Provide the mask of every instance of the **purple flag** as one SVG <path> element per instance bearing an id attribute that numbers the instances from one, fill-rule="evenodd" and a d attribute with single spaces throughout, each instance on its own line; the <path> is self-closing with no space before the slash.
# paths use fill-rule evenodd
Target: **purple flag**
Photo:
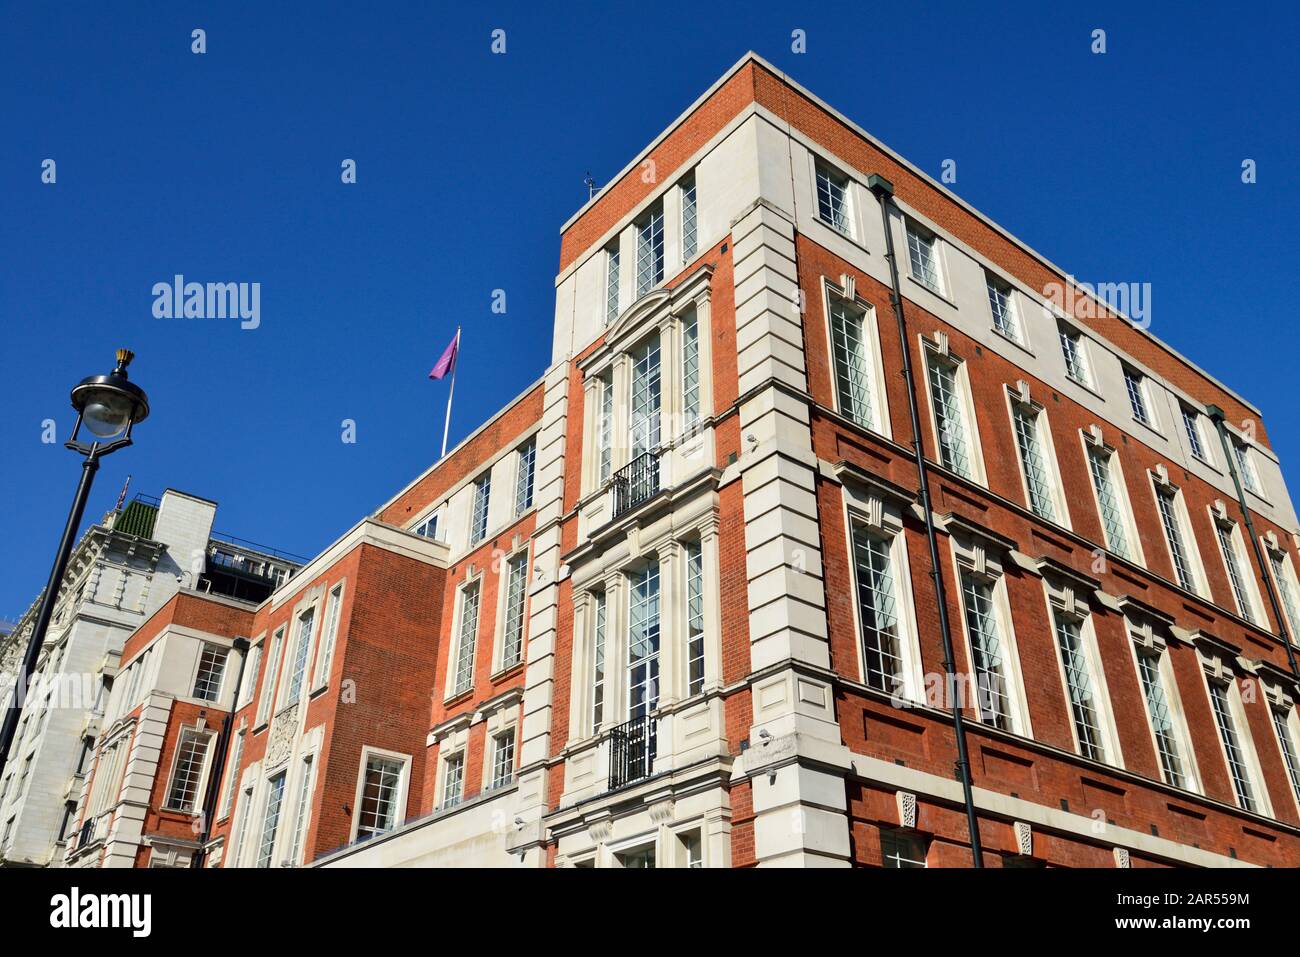
<path id="1" fill-rule="evenodd" d="M 459 339 L 459 330 L 429 374 L 429 379 L 440 380 L 453 370 L 458 353 Z"/>

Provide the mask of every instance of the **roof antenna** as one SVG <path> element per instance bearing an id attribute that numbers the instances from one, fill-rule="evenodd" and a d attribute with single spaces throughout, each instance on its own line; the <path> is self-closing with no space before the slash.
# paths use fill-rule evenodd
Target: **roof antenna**
<path id="1" fill-rule="evenodd" d="M 584 185 L 588 186 L 589 200 L 595 196 L 598 190 L 594 180 L 589 171 L 588 171 L 583 181 Z"/>
<path id="2" fill-rule="evenodd" d="M 115 506 L 115 511 L 120 511 L 122 507 L 131 481 L 132 475 L 128 474 L 125 481 Z"/>

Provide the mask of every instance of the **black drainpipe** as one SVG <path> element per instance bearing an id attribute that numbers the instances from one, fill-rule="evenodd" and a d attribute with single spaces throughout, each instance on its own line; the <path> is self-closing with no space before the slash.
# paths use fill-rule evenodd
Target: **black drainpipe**
<path id="1" fill-rule="evenodd" d="M 889 214 L 893 193 L 893 184 L 876 173 L 868 177 L 868 187 L 880 202 L 892 288 L 891 299 L 898 327 L 911 424 L 913 448 L 931 564 L 931 578 L 935 589 L 947 684 L 946 692 L 951 698 L 951 711 L 957 751 L 956 770 L 962 785 L 974 868 L 982 868 L 982 848 L 973 797 L 973 788 L 964 721 L 957 686 L 953 646 L 936 531 L 934 525 L 927 470 L 921 439 L 917 392 L 912 366 L 897 264 Z"/>
<path id="2" fill-rule="evenodd" d="M 1225 426 L 1226 414 L 1218 405 L 1209 405 L 1206 412 L 1214 423 L 1220 438 L 1225 460 L 1233 480 L 1239 505 L 1243 515 L 1245 527 L 1253 547 L 1273 612 L 1278 623 L 1279 633 L 1285 648 L 1292 674 L 1300 683 L 1300 673 L 1289 634 L 1287 620 L 1275 591 L 1271 577 L 1270 564 L 1261 546 L 1251 518 L 1251 513 L 1237 466 L 1236 458 Z"/>
<path id="3" fill-rule="evenodd" d="M 231 700 L 231 709 L 223 718 L 212 760 L 202 813 L 202 829 L 197 850 L 191 855 L 190 868 L 203 868 L 206 855 L 206 846 L 210 836 L 229 746 L 230 732 L 239 698 L 250 643 L 247 638 L 236 637 L 232 647 L 240 653 L 240 662 Z"/>

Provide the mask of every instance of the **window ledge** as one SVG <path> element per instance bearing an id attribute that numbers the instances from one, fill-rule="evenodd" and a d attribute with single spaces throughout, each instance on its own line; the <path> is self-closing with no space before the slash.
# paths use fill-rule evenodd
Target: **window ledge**
<path id="1" fill-rule="evenodd" d="M 995 326 L 990 326 L 989 330 L 996 338 L 1009 344 L 1023 352 L 1030 357 L 1036 358 L 1036 353 L 1025 343 L 1001 331 Z"/>
<path id="2" fill-rule="evenodd" d="M 489 676 L 489 680 L 493 682 L 498 682 L 518 671 L 524 666 L 526 660 L 522 657 L 518 661 L 508 666 L 503 667 L 493 673 Z"/>
<path id="3" fill-rule="evenodd" d="M 1154 425 L 1150 423 L 1144 422 L 1135 415 L 1130 417 L 1136 425 L 1150 432 L 1157 437 L 1163 440 L 1167 437 Z"/>
<path id="4" fill-rule="evenodd" d="M 958 304 L 946 292 L 937 290 L 917 278 L 909 271 L 907 275 L 908 280 L 919 288 L 936 297 L 948 304 L 954 309 L 959 309 Z"/>
<path id="5" fill-rule="evenodd" d="M 462 702 L 471 698 L 474 692 L 473 686 L 462 690 L 454 692 L 444 698 L 444 706 L 451 706 Z"/>

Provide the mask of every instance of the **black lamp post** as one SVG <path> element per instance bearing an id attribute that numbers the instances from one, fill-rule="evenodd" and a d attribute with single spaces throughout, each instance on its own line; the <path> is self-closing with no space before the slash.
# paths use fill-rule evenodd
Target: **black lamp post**
<path id="1" fill-rule="evenodd" d="M 25 654 L 12 698 L 0 730 L 0 774 L 2 778 L 36 662 L 44 641 L 100 458 L 132 443 L 133 426 L 147 417 L 149 410 L 148 400 L 144 391 L 128 379 L 127 367 L 135 356 L 129 350 L 119 349 L 116 353 L 117 365 L 110 374 L 87 377 L 72 390 L 71 402 L 78 415 L 71 438 L 64 446 L 84 456 L 83 471 Z M 88 444 L 78 439 L 82 426 L 93 436 Z"/>

